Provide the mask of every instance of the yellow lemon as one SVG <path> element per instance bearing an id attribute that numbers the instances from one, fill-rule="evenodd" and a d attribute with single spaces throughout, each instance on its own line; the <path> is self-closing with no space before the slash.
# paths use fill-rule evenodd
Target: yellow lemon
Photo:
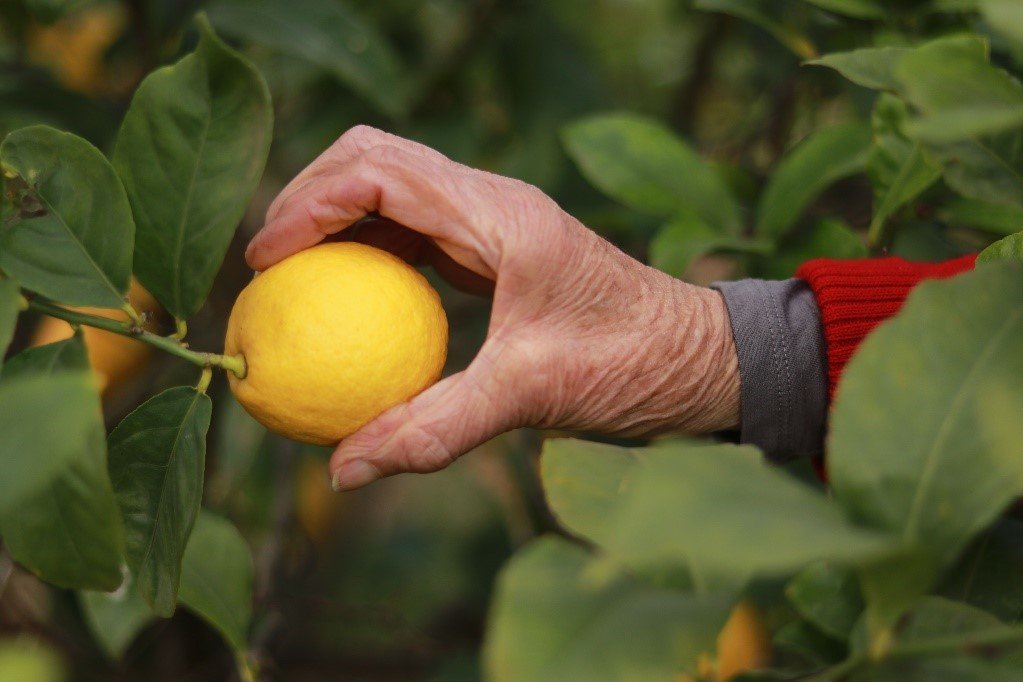
<path id="1" fill-rule="evenodd" d="M 133 339 L 93 327 L 83 326 L 82 331 L 91 366 L 99 381 L 104 397 L 108 397 L 120 387 L 135 378 L 148 363 L 153 353 L 152 347 Z M 43 317 L 33 332 L 32 345 L 37 346 L 65 340 L 74 334 L 70 324 L 57 318 Z M 155 332 L 158 326 L 156 320 L 160 311 L 159 303 L 137 281 L 133 280 L 129 291 L 129 301 L 136 310 L 150 315 L 145 328 Z M 76 308 L 80 311 L 126 322 L 128 317 L 124 311 L 113 309 L 89 308 Z"/>
<path id="2" fill-rule="evenodd" d="M 699 662 L 699 673 L 701 678 L 725 682 L 740 674 L 765 667 L 771 663 L 770 634 L 758 609 L 750 601 L 742 601 L 735 606 L 717 638 L 716 661 L 706 654 L 701 655 Z"/>
<path id="3" fill-rule="evenodd" d="M 69 89 L 86 94 L 97 94 L 104 90 L 109 76 L 104 59 L 104 54 L 123 32 L 128 22 L 127 12 L 122 4 L 102 3 L 87 6 L 80 11 L 70 13 L 52 25 L 36 27 L 29 35 L 28 54 L 34 62 L 49 67 L 59 82 Z"/>
<path id="4" fill-rule="evenodd" d="M 437 293 L 419 272 L 391 253 L 358 243 L 328 243 L 299 252 L 256 276 L 238 297 L 229 320 L 225 344 L 226 354 L 245 356 L 247 371 L 243 380 L 229 373 L 230 387 L 242 406 L 268 429 L 295 440 L 320 445 L 335 444 L 389 408 L 408 400 L 438 380 L 446 358 L 447 321 Z"/>

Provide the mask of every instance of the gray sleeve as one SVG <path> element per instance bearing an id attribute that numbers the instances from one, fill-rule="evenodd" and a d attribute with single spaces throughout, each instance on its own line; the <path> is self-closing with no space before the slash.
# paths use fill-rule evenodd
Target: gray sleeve
<path id="1" fill-rule="evenodd" d="M 747 279 L 733 282 L 717 282 L 711 285 L 722 293 L 728 310 L 739 362 L 741 413 L 740 442 L 756 445 L 775 461 L 818 454 L 822 451 L 827 407 L 827 385 L 826 354 L 818 306 L 808 285 L 801 280 L 770 281 Z"/>

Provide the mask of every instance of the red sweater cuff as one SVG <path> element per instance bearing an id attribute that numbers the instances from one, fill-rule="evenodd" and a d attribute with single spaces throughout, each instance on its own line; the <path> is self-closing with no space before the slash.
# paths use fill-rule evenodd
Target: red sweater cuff
<path id="1" fill-rule="evenodd" d="M 815 259 L 804 264 L 796 271 L 796 276 L 806 281 L 812 289 L 820 309 L 823 331 L 827 352 L 829 400 L 833 398 L 842 371 L 864 338 L 879 324 L 898 312 L 911 289 L 922 280 L 947 278 L 973 268 L 976 255 L 969 255 L 941 263 L 910 262 L 897 257 L 855 260 Z"/>

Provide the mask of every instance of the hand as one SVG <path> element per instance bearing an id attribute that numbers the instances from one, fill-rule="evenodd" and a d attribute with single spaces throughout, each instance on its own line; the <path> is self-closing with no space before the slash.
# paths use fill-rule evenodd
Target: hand
<path id="1" fill-rule="evenodd" d="M 352 128 L 289 184 L 269 208 L 265 226 L 253 239 L 245 256 L 257 271 L 347 228 L 374 212 L 387 220 L 354 237 L 394 251 L 414 263 L 431 262 L 458 285 L 471 290 L 493 290 L 493 311 L 486 341 L 470 367 L 443 380 L 410 401 L 389 410 L 338 445 L 330 464 L 336 489 L 349 490 L 394 473 L 437 471 L 470 449 L 503 432 L 522 426 L 553 427 L 634 436 L 671 432 L 706 432 L 736 427 L 739 413 L 739 385 L 736 353 L 724 302 L 718 292 L 692 286 L 639 263 L 579 223 L 533 185 L 465 167 L 422 145 L 366 127 Z"/>

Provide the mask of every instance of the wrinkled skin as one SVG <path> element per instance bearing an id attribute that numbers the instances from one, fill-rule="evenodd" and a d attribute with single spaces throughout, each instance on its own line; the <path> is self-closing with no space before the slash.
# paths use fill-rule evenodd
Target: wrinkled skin
<path id="1" fill-rule="evenodd" d="M 439 470 L 470 449 L 503 432 L 522 426 L 552 427 L 634 436 L 671 432 L 700 433 L 736 427 L 739 419 L 739 383 L 736 353 L 723 300 L 717 292 L 684 283 L 632 259 L 560 209 L 557 204 L 532 185 L 465 167 L 422 145 L 364 126 L 349 130 L 284 189 L 268 210 L 265 227 L 251 241 L 245 257 L 258 271 L 333 234 L 387 248 L 413 263 L 429 263 L 457 287 L 493 295 L 493 309 L 486 342 L 470 366 L 382 415 L 338 445 L 330 463 L 335 489 L 350 490 L 390 474 Z M 367 214 L 377 214 L 383 219 L 365 222 Z"/>

